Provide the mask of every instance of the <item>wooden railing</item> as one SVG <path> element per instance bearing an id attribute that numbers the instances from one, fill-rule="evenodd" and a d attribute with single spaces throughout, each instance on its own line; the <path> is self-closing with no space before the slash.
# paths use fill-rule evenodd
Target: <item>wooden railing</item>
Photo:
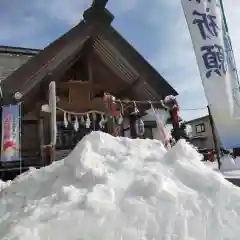
<path id="1" fill-rule="evenodd" d="M 58 132 L 57 136 L 57 140 L 56 149 L 59 150 L 64 150 L 73 149 L 82 138 L 92 130 L 88 129 L 79 129 L 78 133 L 71 129 L 59 129 Z"/>

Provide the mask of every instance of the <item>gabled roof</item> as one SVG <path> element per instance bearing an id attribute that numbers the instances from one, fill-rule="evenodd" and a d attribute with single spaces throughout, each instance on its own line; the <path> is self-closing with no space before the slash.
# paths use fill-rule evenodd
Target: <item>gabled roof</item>
<path id="1" fill-rule="evenodd" d="M 9 76 L 2 84 L 2 88 L 5 100 L 8 102 L 14 101 L 14 96 L 16 92 L 20 92 L 22 96 L 21 101 L 32 103 L 37 91 L 40 89 L 42 84 L 50 82 L 52 80 L 58 80 L 60 75 L 66 71 L 81 55 L 81 51 L 90 38 L 93 39 L 92 43 L 92 47 L 102 61 L 125 81 L 129 85 L 129 89 L 124 89 L 127 91 L 131 89 L 138 95 L 142 95 L 149 100 L 156 100 L 170 94 L 177 95 L 177 93 L 166 81 L 116 30 L 111 26 L 106 24 L 106 22 L 110 23 L 114 18 L 107 9 L 101 10 L 93 9 L 94 2 L 92 7 L 84 12 L 85 19 L 69 31 L 37 54 Z M 29 49 L 30 53 L 38 50 Z M 25 49 L 21 49 L 23 53 Z"/>
<path id="2" fill-rule="evenodd" d="M 118 51 L 118 55 L 121 56 L 121 54 L 126 61 L 138 72 L 139 76 L 147 82 L 153 90 L 155 90 L 159 95 L 163 97 L 167 95 L 178 95 L 178 94 L 174 88 L 159 74 L 159 72 L 154 69 L 136 49 L 117 32 L 119 31 L 115 30 L 112 26 L 106 30 L 101 38 L 102 38 L 105 44 L 105 45 L 110 46 Z"/>
<path id="3" fill-rule="evenodd" d="M 5 101 L 10 102 L 14 101 L 14 95 L 16 92 L 20 92 L 25 102 L 25 97 L 30 91 L 35 90 L 40 87 L 41 82 L 46 81 L 46 76 L 51 75 L 55 69 L 60 67 L 64 63 L 71 60 L 75 53 L 80 51 L 83 46 L 84 42 L 89 38 L 88 32 L 89 28 L 83 20 L 82 22 L 73 28 L 68 32 L 59 38 L 37 54 L 36 56 L 32 58 L 11 74 L 8 78 L 3 81 L 2 86 L 3 96 Z"/>

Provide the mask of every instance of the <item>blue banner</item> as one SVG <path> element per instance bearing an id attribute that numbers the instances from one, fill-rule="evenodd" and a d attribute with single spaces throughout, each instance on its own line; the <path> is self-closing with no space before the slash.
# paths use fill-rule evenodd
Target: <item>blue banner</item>
<path id="1" fill-rule="evenodd" d="M 18 105 L 11 105 L 7 106 L 3 106 L 2 109 L 2 132 L 1 153 L 1 161 L 4 162 L 19 161 L 21 160 L 20 151 L 20 106 Z"/>

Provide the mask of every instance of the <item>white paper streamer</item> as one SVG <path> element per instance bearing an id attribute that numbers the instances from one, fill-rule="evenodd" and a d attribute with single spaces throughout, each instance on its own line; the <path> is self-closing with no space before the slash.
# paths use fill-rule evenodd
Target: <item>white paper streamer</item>
<path id="1" fill-rule="evenodd" d="M 64 112 L 64 127 L 67 128 L 68 127 L 68 123 L 69 123 L 67 119 L 67 114 L 68 113 Z"/>
<path id="2" fill-rule="evenodd" d="M 82 115 L 81 118 L 81 124 L 83 124 L 84 126 L 85 122 L 84 117 Z"/>
<path id="3" fill-rule="evenodd" d="M 70 124 L 71 122 L 71 116 L 68 112 L 67 117 L 67 119 Z"/>
<path id="4" fill-rule="evenodd" d="M 105 124 L 105 120 L 103 114 L 101 115 L 101 119 L 99 123 L 99 127 L 102 129 L 103 129 Z"/>
<path id="5" fill-rule="evenodd" d="M 74 126 L 74 130 L 77 132 L 79 129 L 79 123 L 78 118 L 79 117 L 75 116 Z"/>
<path id="6" fill-rule="evenodd" d="M 90 128 L 91 124 L 91 120 L 90 119 L 89 114 L 87 114 L 86 127 L 86 128 Z"/>
<path id="7" fill-rule="evenodd" d="M 120 115 L 118 119 L 118 124 L 121 125 L 123 121 L 123 118 L 121 114 Z"/>

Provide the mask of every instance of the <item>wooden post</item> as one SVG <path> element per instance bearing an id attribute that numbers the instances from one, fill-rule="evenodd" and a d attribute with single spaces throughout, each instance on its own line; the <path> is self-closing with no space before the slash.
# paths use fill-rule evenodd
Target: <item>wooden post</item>
<path id="1" fill-rule="evenodd" d="M 220 156 L 220 153 L 219 148 L 217 143 L 217 139 L 215 131 L 214 123 L 213 120 L 209 106 L 207 106 L 209 115 L 210 124 L 212 132 L 213 138 L 215 149 L 217 156 L 218 166 L 219 170 L 221 166 Z"/>
<path id="2" fill-rule="evenodd" d="M 46 156 L 44 148 L 44 122 L 43 118 L 40 116 L 39 115 L 38 124 L 39 138 L 40 146 L 41 162 L 42 166 L 45 165 L 46 161 Z"/>
<path id="3" fill-rule="evenodd" d="M 112 107 L 113 101 L 111 97 L 108 98 L 107 114 L 108 120 L 107 125 L 107 129 L 108 133 L 112 135 L 114 134 L 115 124 L 114 117 L 112 115 Z"/>
<path id="4" fill-rule="evenodd" d="M 56 159 L 56 150 L 55 145 L 52 145 L 50 148 L 50 164 L 52 164 Z"/>
<path id="5" fill-rule="evenodd" d="M 136 127 L 136 115 L 134 114 L 130 114 L 129 116 L 130 124 L 130 128 L 131 138 L 135 139 L 137 138 Z"/>

